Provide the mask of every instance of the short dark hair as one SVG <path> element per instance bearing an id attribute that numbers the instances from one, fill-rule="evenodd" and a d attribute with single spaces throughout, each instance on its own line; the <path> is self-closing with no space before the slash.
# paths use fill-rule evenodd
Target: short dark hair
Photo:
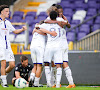
<path id="1" fill-rule="evenodd" d="M 62 9 L 62 6 L 58 4 L 54 4 L 51 6 L 54 6 L 58 9 Z"/>
<path id="2" fill-rule="evenodd" d="M 20 58 L 21 62 L 22 62 L 28 59 L 28 57 L 24 55 L 23 54 Z"/>
<path id="3" fill-rule="evenodd" d="M 59 14 L 55 11 L 51 11 L 50 14 L 51 15 L 49 15 L 51 20 L 56 20 L 56 19 L 58 15 Z"/>
<path id="4" fill-rule="evenodd" d="M 56 5 L 57 9 L 62 9 L 62 6 L 60 5 Z"/>
<path id="5" fill-rule="evenodd" d="M 0 13 L 1 15 L 1 11 L 6 8 L 10 8 L 9 7 L 8 5 L 1 5 L 0 8 Z"/>
<path id="6" fill-rule="evenodd" d="M 53 4 L 51 5 L 56 7 L 57 5 L 58 4 Z"/>

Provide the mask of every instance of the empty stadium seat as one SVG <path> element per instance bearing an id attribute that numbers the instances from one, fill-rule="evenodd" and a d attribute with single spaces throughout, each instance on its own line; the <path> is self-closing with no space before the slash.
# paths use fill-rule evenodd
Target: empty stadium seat
<path id="1" fill-rule="evenodd" d="M 78 32 L 77 35 L 77 39 L 78 41 L 87 35 L 86 34 L 85 32 Z"/>
<path id="2" fill-rule="evenodd" d="M 71 41 L 75 41 L 75 33 L 73 32 L 68 32 L 67 35 L 67 40 Z"/>

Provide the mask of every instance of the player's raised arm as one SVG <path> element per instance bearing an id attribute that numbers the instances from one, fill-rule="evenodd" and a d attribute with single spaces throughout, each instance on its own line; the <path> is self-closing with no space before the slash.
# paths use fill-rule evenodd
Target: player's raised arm
<path id="1" fill-rule="evenodd" d="M 49 24 L 53 23 L 57 23 L 59 26 L 64 27 L 64 26 L 69 24 L 68 23 L 67 21 L 56 21 L 50 20 L 46 20 L 45 23 L 51 23 Z"/>
<path id="2" fill-rule="evenodd" d="M 28 29 L 26 28 L 28 27 L 24 26 L 20 29 L 16 29 L 18 30 L 13 31 L 13 33 L 18 34 Z"/>
<path id="3" fill-rule="evenodd" d="M 71 26 L 67 19 L 63 14 L 62 17 L 62 18 L 68 22 L 68 24 L 66 25 L 69 29 Z"/>

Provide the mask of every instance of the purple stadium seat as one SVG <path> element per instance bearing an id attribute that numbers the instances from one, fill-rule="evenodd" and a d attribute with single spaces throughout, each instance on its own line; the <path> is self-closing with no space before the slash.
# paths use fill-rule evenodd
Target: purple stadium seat
<path id="1" fill-rule="evenodd" d="M 86 33 L 84 32 L 78 32 L 77 35 L 77 40 L 79 40 L 86 36 Z"/>
<path id="2" fill-rule="evenodd" d="M 67 40 L 71 41 L 75 41 L 75 33 L 73 32 L 68 32 L 67 35 Z"/>
<path id="3" fill-rule="evenodd" d="M 29 27 L 29 35 L 32 35 L 33 28 L 31 27 Z"/>
<path id="4" fill-rule="evenodd" d="M 64 8 L 68 8 L 75 9 L 75 7 L 73 3 L 69 3 L 71 4 L 63 4 L 62 7 Z"/>
<path id="5" fill-rule="evenodd" d="M 71 30 L 71 32 L 76 32 L 76 34 L 79 30 L 78 26 L 77 28 Z M 77 24 L 71 24 L 71 28 L 75 27 Z M 66 29 L 67 31 L 67 28 Z"/>
<path id="6" fill-rule="evenodd" d="M 31 43 L 33 35 L 29 35 L 29 43 Z"/>
<path id="7" fill-rule="evenodd" d="M 43 16 L 47 17 L 47 13 L 45 12 L 39 12 L 41 13 L 37 16 Z"/>
<path id="8" fill-rule="evenodd" d="M 64 12 L 72 12 L 74 11 L 70 8 L 66 8 L 65 7 Z"/>
<path id="9" fill-rule="evenodd" d="M 71 16 L 72 17 L 73 16 L 73 12 L 65 12 L 64 10 L 63 14 L 66 16 Z"/>
<path id="10" fill-rule="evenodd" d="M 24 12 L 19 11 L 15 11 L 13 15 L 14 16 L 21 16 L 21 18 L 23 18 Z"/>
<path id="11" fill-rule="evenodd" d="M 38 19 L 43 20 L 47 19 L 46 18 L 46 16 L 38 16 Z"/>
<path id="12" fill-rule="evenodd" d="M 35 24 L 40 22 L 42 20 L 38 19 L 36 19 L 32 22 Z"/>
<path id="13" fill-rule="evenodd" d="M 67 7 L 65 6 L 71 3 L 68 1 L 63 1 L 59 4 L 63 7 Z"/>
<path id="14" fill-rule="evenodd" d="M 65 14 L 65 16 L 69 22 L 70 24 L 71 20 L 71 16 L 66 16 Z"/>
<path id="15" fill-rule="evenodd" d="M 96 4 L 96 1 L 94 0 L 89 0 L 88 3 L 89 4 L 94 4 L 92 3 Z"/>
<path id="16" fill-rule="evenodd" d="M 80 32 L 86 32 L 84 33 L 88 34 L 90 33 L 90 29 L 89 25 L 82 25 L 80 28 Z"/>
<path id="17" fill-rule="evenodd" d="M 35 24 L 33 24 L 32 26 L 33 30 L 35 28 Z"/>
<path id="18" fill-rule="evenodd" d="M 97 24 L 100 24 L 100 16 L 98 16 L 95 20 L 96 25 Z"/>
<path id="19" fill-rule="evenodd" d="M 20 22 L 22 19 L 22 17 L 20 16 L 13 16 L 12 18 L 13 22 Z"/>
<path id="20" fill-rule="evenodd" d="M 65 2 L 63 3 L 67 2 L 65 3 L 70 3 L 70 1 L 66 0 L 68 1 L 64 0 L 61 0 L 61 3 Z"/>
<path id="21" fill-rule="evenodd" d="M 84 10 L 84 8 L 75 8 L 75 12 L 80 10 Z"/>
<path id="22" fill-rule="evenodd" d="M 100 24 L 94 24 L 92 28 L 92 32 L 97 30 L 100 29 Z"/>
<path id="23" fill-rule="evenodd" d="M 27 12 L 26 16 L 36 16 L 36 12 Z"/>
<path id="24" fill-rule="evenodd" d="M 35 17 L 33 16 L 25 16 L 26 23 L 27 22 L 33 21 Z"/>
<path id="25" fill-rule="evenodd" d="M 84 3 L 79 3 L 81 4 L 75 4 L 75 8 L 83 8 Z"/>
<path id="26" fill-rule="evenodd" d="M 89 8 L 87 14 L 87 16 L 92 16 L 97 14 L 97 12 L 95 8 Z"/>
<path id="27" fill-rule="evenodd" d="M 80 24 L 80 20 L 73 20 L 72 19 L 71 24 Z"/>
<path id="28" fill-rule="evenodd" d="M 93 24 L 93 20 L 95 19 L 92 19 L 87 22 L 85 23 L 91 25 Z M 84 19 L 86 20 L 92 17 L 90 16 L 88 16 Z"/>

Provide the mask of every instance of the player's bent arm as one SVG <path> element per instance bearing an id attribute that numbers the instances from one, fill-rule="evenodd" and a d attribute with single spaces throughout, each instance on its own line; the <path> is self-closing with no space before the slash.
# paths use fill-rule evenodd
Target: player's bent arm
<path id="1" fill-rule="evenodd" d="M 34 29 L 32 33 L 33 35 L 35 31 L 36 33 L 37 31 L 37 33 L 42 35 L 46 35 L 47 34 L 37 29 Z"/>
<path id="2" fill-rule="evenodd" d="M 54 31 L 49 31 L 45 29 L 41 28 L 40 27 L 40 31 L 41 31 L 45 33 L 49 34 L 53 36 L 57 36 L 57 33 Z"/>
<path id="3" fill-rule="evenodd" d="M 56 23 L 63 28 L 66 24 L 67 25 L 68 22 L 66 21 L 67 22 L 61 21 L 56 21 L 48 20 L 44 22 L 47 23 L 51 23 L 49 24 L 54 23 Z"/>
<path id="4" fill-rule="evenodd" d="M 16 79 L 21 78 L 23 77 L 20 76 L 20 72 L 16 71 L 15 72 Z"/>
<path id="5" fill-rule="evenodd" d="M 18 30 L 13 31 L 13 33 L 18 34 L 28 29 L 26 28 L 28 27 L 24 26 L 20 29 L 16 29 Z"/>
<path id="6" fill-rule="evenodd" d="M 66 17 L 64 15 L 61 17 L 69 23 L 66 25 L 69 29 L 71 26 Z"/>

